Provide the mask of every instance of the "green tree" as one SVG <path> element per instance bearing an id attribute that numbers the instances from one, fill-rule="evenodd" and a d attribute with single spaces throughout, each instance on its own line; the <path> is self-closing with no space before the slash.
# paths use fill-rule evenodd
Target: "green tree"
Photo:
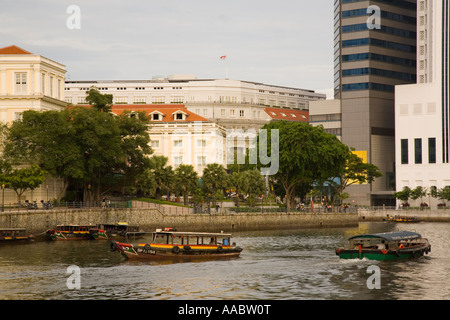
<path id="1" fill-rule="evenodd" d="M 246 187 L 247 183 L 247 182 L 244 175 L 245 171 L 240 172 L 238 171 L 234 171 L 229 177 L 229 184 L 235 191 L 235 202 L 237 207 L 239 207 L 241 198 L 243 199 L 243 193 Z"/>
<path id="2" fill-rule="evenodd" d="M 113 96 L 112 94 L 101 94 L 95 87 L 91 87 L 86 93 L 87 94 L 86 99 L 87 102 L 99 111 L 104 112 L 110 112 L 112 108 Z"/>
<path id="3" fill-rule="evenodd" d="M 148 144 L 150 140 L 146 129 L 147 119 L 141 115 L 135 116 L 125 113 L 118 117 L 110 113 L 100 112 L 96 108 L 76 107 L 70 107 L 60 112 L 52 111 L 41 112 L 31 111 L 24 112 L 22 119 L 14 122 L 8 130 L 5 147 L 5 153 L 10 160 L 15 163 L 36 163 L 51 175 L 64 180 L 64 191 L 70 183 L 84 186 L 85 199 L 98 199 L 101 194 L 116 188 L 123 187 L 127 184 L 134 184 L 137 175 L 145 170 L 149 163 L 147 156 L 152 152 Z"/>
<path id="4" fill-rule="evenodd" d="M 407 186 L 405 186 L 401 191 L 395 192 L 393 193 L 393 197 L 403 202 L 403 205 L 406 205 L 408 201 L 411 196 L 411 191 L 413 190 Z"/>
<path id="5" fill-rule="evenodd" d="M 217 192 L 221 191 L 227 187 L 228 183 L 228 177 L 224 167 L 216 163 L 211 164 L 207 164 L 203 171 L 202 180 L 202 188 L 204 189 L 205 193 L 211 195 L 213 199 L 213 206 L 215 207 L 217 203 Z"/>
<path id="6" fill-rule="evenodd" d="M 417 186 L 417 187 L 411 190 L 410 198 L 413 200 L 421 199 L 421 203 L 423 203 L 422 198 L 427 195 L 427 193 L 426 189 L 421 186 Z"/>
<path id="7" fill-rule="evenodd" d="M 341 167 L 342 171 L 337 176 L 327 180 L 328 184 L 332 191 L 332 196 L 331 203 L 334 205 L 342 192 L 348 187 L 352 185 L 357 184 L 371 183 L 377 178 L 382 176 L 381 171 L 375 165 L 368 163 L 364 163 L 362 159 L 357 155 L 350 150 L 347 155 L 346 162 L 345 166 Z"/>
<path id="8" fill-rule="evenodd" d="M 255 206 L 257 201 L 257 197 L 262 196 L 265 192 L 266 187 L 264 178 L 259 170 L 255 169 L 251 170 L 243 171 L 243 178 L 246 183 L 243 186 L 242 190 L 247 196 L 247 202 L 251 207 Z"/>
<path id="9" fill-rule="evenodd" d="M 188 195 L 193 194 L 198 187 L 198 175 L 193 166 L 189 165 L 181 164 L 176 168 L 174 172 L 175 176 L 175 185 L 179 187 L 183 196 L 184 201 L 184 205 L 188 205 Z"/>
<path id="10" fill-rule="evenodd" d="M 13 169 L 6 179 L 8 184 L 10 188 L 14 190 L 18 198 L 18 202 L 21 203 L 21 198 L 24 192 L 28 190 L 33 190 L 37 188 L 45 182 L 46 176 L 46 172 L 36 165 L 32 165 L 29 167 Z"/>
<path id="11" fill-rule="evenodd" d="M 273 130 L 279 130 L 279 139 L 277 148 L 272 148 L 278 153 L 279 167 L 277 173 L 272 177 L 279 181 L 285 190 L 287 210 L 294 204 L 296 189 L 301 187 L 304 194 L 307 194 L 306 185 L 311 189 L 314 181 L 324 181 L 330 177 L 337 176 L 342 170 L 345 165 L 348 153 L 348 147 L 341 143 L 336 136 L 326 133 L 322 127 L 315 127 L 306 123 L 298 122 L 276 121 L 265 125 L 262 129 L 267 129 L 267 150 L 265 150 L 270 158 L 277 155 L 271 155 L 272 145 L 271 147 L 272 140 L 271 135 Z M 260 134 L 258 138 L 258 149 L 261 145 Z"/>

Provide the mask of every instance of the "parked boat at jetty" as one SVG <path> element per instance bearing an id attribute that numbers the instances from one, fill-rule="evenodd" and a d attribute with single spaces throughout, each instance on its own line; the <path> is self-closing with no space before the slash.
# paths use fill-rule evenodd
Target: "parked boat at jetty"
<path id="1" fill-rule="evenodd" d="M 387 221 L 392 222 L 396 222 L 403 223 L 401 222 L 410 223 L 416 223 L 421 222 L 420 218 L 415 216 L 404 216 L 397 215 L 393 216 L 388 216 L 388 217 Z"/>
<path id="2" fill-rule="evenodd" d="M 94 226 L 90 225 L 59 225 L 54 229 L 47 230 L 46 235 L 48 239 L 53 241 L 60 240 L 87 240 L 107 238 L 105 231 Z"/>
<path id="3" fill-rule="evenodd" d="M 141 230 L 139 226 L 131 226 L 127 224 L 129 223 L 123 222 L 119 222 L 115 224 L 100 224 L 96 226 L 100 229 L 104 230 L 108 239 L 121 238 L 139 238 L 144 236 L 147 232 Z"/>
<path id="4" fill-rule="evenodd" d="M 152 241 L 148 243 L 140 243 L 136 245 L 128 243 L 123 243 L 115 241 L 111 241 L 111 250 L 119 252 L 128 259 L 147 259 L 151 260 L 162 259 L 210 259 L 239 257 L 242 249 L 231 242 L 231 234 L 223 233 L 189 232 L 179 232 L 168 229 L 164 230 L 158 229 L 152 233 Z"/>
<path id="5" fill-rule="evenodd" d="M 1 228 L 0 231 L 0 244 L 11 243 L 29 243 L 34 241 L 35 237 L 31 234 L 27 234 L 25 228 Z"/>
<path id="6" fill-rule="evenodd" d="M 342 259 L 361 259 L 366 258 L 370 260 L 392 260 L 405 259 L 423 256 L 431 251 L 431 246 L 428 240 L 417 233 L 408 231 L 400 231 L 396 232 L 392 232 L 372 234 L 357 235 L 349 238 L 348 246 L 336 249 L 336 254 Z"/>

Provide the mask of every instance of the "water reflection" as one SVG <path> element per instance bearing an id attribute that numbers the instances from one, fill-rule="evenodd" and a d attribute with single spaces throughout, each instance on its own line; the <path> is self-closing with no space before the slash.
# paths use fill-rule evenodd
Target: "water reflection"
<path id="1" fill-rule="evenodd" d="M 197 262 L 138 262 L 126 261 L 118 252 L 109 252 L 109 241 L 42 242 L 26 245 L 0 247 L 0 299 L 247 299 L 359 299 L 363 300 L 432 299 L 450 299 L 450 283 L 446 280 L 450 273 L 450 254 L 445 246 L 450 235 L 448 223 L 421 223 L 412 225 L 387 223 L 363 223 L 357 228 L 315 229 L 288 231 L 243 232 L 234 234 L 234 240 L 244 248 L 240 258 L 229 260 L 217 260 Z M 345 244 L 348 237 L 360 233 L 395 231 L 404 230 L 416 231 L 429 239 L 432 246 L 431 254 L 414 260 L 396 261 L 340 260 L 335 254 L 335 248 Z M 81 267 L 81 290 L 69 290 L 66 285 L 68 268 L 71 264 Z M 366 269 L 373 264 L 379 266 L 381 271 L 381 290 L 368 290 L 366 283 L 369 276 Z"/>

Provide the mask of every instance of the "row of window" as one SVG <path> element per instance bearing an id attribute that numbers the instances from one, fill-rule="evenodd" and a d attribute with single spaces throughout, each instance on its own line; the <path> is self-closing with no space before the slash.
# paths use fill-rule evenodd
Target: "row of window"
<path id="1" fill-rule="evenodd" d="M 347 69 L 342 71 L 342 76 L 346 77 L 349 76 L 375 75 L 385 77 L 391 78 L 398 79 L 411 82 L 416 82 L 416 75 L 407 73 L 393 71 L 391 70 L 386 70 L 374 68 L 358 68 L 354 69 Z"/>
<path id="2" fill-rule="evenodd" d="M 421 138 L 415 138 L 414 141 L 414 164 L 423 164 L 423 147 Z M 436 138 L 428 138 L 428 164 L 436 164 Z M 401 164 L 409 164 L 409 143 L 408 139 L 401 139 Z"/>
<path id="3" fill-rule="evenodd" d="M 57 79 L 53 76 L 42 73 L 41 76 L 41 91 L 43 94 L 51 96 L 55 98 L 60 99 L 61 93 L 62 81 L 61 79 Z M 14 75 L 14 94 L 28 94 L 28 72 L 16 72 Z"/>
<path id="4" fill-rule="evenodd" d="M 408 16 L 385 11 L 381 11 L 381 18 L 384 18 L 407 23 L 414 25 L 416 25 L 417 22 L 417 18 L 415 17 Z M 342 14 L 342 18 L 347 18 L 373 15 L 370 11 L 368 12 L 367 8 L 364 8 L 360 9 L 351 10 L 343 11 Z"/>
<path id="5" fill-rule="evenodd" d="M 342 47 L 347 48 L 345 47 L 366 46 L 370 45 L 373 46 L 377 46 L 389 49 L 401 51 L 406 52 L 413 53 L 415 54 L 417 50 L 416 46 L 409 45 L 388 41 L 372 38 L 362 38 L 358 39 L 346 40 L 342 41 Z"/>
<path id="6" fill-rule="evenodd" d="M 173 147 L 178 148 L 182 148 L 183 146 L 183 140 L 181 139 L 176 139 L 178 140 L 173 140 Z M 203 139 L 198 139 L 197 142 L 197 147 L 199 148 L 203 148 L 207 146 L 207 141 Z M 158 140 L 152 140 L 151 143 L 151 147 L 154 148 L 160 148 L 160 141 Z"/>
<path id="7" fill-rule="evenodd" d="M 384 55 L 372 53 L 355 53 L 357 54 L 343 55 L 342 58 L 342 62 L 362 61 L 369 60 L 376 61 L 393 64 L 406 66 L 411 67 L 416 67 L 417 63 L 416 60 Z"/>
<path id="8" fill-rule="evenodd" d="M 415 11 L 416 9 L 416 3 L 402 0 L 372 0 L 372 1 L 380 3 L 388 4 L 393 6 L 397 6 L 403 8 Z M 344 4 L 349 3 L 364 2 L 368 0 L 366 0 L 342 0 L 343 5 Z"/>
<path id="9" fill-rule="evenodd" d="M 417 37 L 417 32 L 402 29 L 384 26 L 381 26 L 381 29 L 374 29 L 374 30 L 401 37 L 416 39 Z M 342 26 L 342 31 L 343 33 L 352 32 L 365 31 L 369 30 L 368 25 L 367 23 L 361 23 L 363 24 L 359 24 Z"/>
<path id="10" fill-rule="evenodd" d="M 375 83 L 369 83 L 365 82 L 367 83 L 360 83 L 346 84 L 342 85 L 342 91 L 347 91 L 368 90 L 373 90 L 389 92 L 393 93 L 395 89 L 394 85 L 390 85 Z"/>

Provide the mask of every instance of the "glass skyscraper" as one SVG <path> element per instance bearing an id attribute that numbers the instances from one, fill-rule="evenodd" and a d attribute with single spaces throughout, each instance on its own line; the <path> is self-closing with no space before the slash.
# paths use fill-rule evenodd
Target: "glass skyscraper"
<path id="1" fill-rule="evenodd" d="M 342 120 L 342 142 L 362 154 L 367 161 L 377 166 L 382 171 L 383 176 L 370 185 L 352 185 L 346 190 L 351 195 L 350 200 L 359 205 L 396 205 L 392 195 L 395 190 L 395 122 L 394 111 L 395 85 L 416 83 L 417 25 L 417 0 L 408 1 L 402 0 L 336 0 L 334 4 L 335 11 L 334 66 L 334 89 L 335 99 L 341 100 Z"/>

